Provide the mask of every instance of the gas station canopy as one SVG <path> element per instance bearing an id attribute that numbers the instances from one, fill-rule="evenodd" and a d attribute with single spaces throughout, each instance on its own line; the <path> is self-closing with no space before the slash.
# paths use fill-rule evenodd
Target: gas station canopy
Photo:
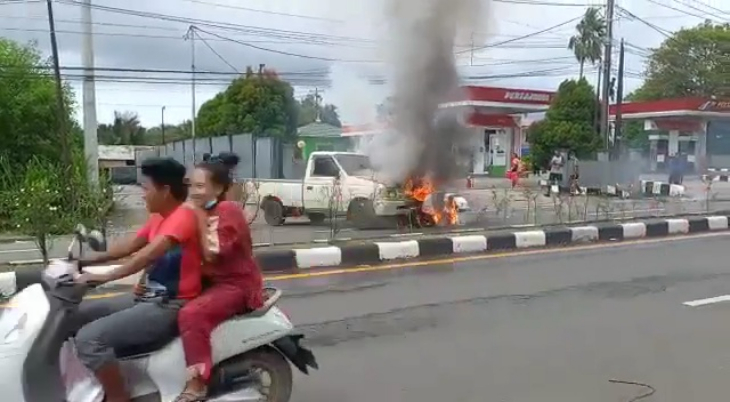
<path id="1" fill-rule="evenodd" d="M 469 107 L 474 111 L 468 116 L 468 123 L 473 126 L 489 127 L 493 126 L 502 127 L 515 127 L 519 125 L 515 120 L 515 114 L 519 119 L 519 115 L 546 111 L 555 96 L 555 92 L 532 90 L 477 86 L 465 86 L 461 88 L 466 95 L 464 100 L 442 103 L 439 108 Z M 359 136 L 376 134 L 388 128 L 386 123 L 363 126 L 349 126 L 343 127 L 343 136 Z"/>

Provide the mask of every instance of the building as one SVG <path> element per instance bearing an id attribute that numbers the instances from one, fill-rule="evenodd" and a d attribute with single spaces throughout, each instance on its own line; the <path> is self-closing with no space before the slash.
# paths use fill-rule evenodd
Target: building
<path id="1" fill-rule="evenodd" d="M 441 108 L 466 108 L 466 124 L 474 134 L 466 148 L 472 159 L 468 169 L 472 174 L 503 177 L 510 162 L 510 155 L 513 151 L 523 156 L 530 151 L 526 137 L 526 132 L 529 122 L 527 115 L 531 113 L 545 112 L 556 94 L 553 92 L 478 86 L 465 86 L 466 100 L 441 104 Z M 343 127 L 343 136 L 352 137 L 376 135 L 383 132 L 388 127 L 382 126 Z"/>
<path id="2" fill-rule="evenodd" d="M 707 168 L 730 168 L 730 101 L 696 97 L 692 98 L 668 99 L 655 101 L 622 103 L 621 108 L 621 116 L 623 121 L 641 121 L 648 135 L 649 145 L 649 170 L 654 171 L 665 171 L 669 157 L 678 153 L 686 154 L 691 170 L 702 171 Z M 610 105 L 610 120 L 615 121 L 617 105 Z"/>
<path id="3" fill-rule="evenodd" d="M 300 142 L 301 156 L 303 160 L 307 160 L 310 154 L 317 151 L 347 151 L 351 150 L 352 142 L 350 138 L 342 136 L 342 128 L 320 122 L 316 122 L 300 127 L 297 131 L 298 142 Z"/>
<path id="4" fill-rule="evenodd" d="M 132 184 L 137 182 L 136 157 L 136 151 L 150 149 L 155 147 L 123 145 L 98 145 L 99 170 L 110 174 L 111 181 L 116 184 Z"/>

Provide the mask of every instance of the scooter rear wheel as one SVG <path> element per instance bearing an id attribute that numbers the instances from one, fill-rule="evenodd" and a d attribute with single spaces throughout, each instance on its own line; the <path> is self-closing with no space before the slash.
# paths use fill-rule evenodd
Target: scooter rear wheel
<path id="1" fill-rule="evenodd" d="M 284 356 L 276 350 L 269 348 L 265 348 L 256 350 L 246 355 L 245 363 L 251 371 L 258 373 L 260 377 L 268 377 L 270 383 L 266 385 L 260 383 L 268 389 L 266 396 L 266 402 L 289 402 L 291 396 L 293 385 L 293 378 L 291 366 Z"/>

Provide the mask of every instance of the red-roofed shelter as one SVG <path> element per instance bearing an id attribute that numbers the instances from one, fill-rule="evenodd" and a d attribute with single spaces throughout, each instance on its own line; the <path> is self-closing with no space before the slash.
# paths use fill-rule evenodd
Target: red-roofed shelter
<path id="1" fill-rule="evenodd" d="M 648 134 L 650 145 L 649 157 L 652 171 L 665 171 L 667 158 L 678 153 L 686 154 L 692 168 L 701 172 L 709 167 L 730 168 L 730 101 L 711 98 L 689 97 L 687 98 L 667 99 L 654 101 L 622 103 L 621 108 L 622 120 L 643 120 L 644 129 Z M 615 121 L 617 105 L 610 105 L 610 120 Z"/>

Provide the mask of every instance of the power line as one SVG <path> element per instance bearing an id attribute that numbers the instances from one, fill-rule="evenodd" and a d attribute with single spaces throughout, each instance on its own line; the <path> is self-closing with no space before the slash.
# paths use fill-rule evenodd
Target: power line
<path id="1" fill-rule="evenodd" d="M 250 43 L 230 38 L 214 33 L 198 28 L 196 30 L 218 38 L 242 45 L 248 47 L 259 50 L 277 54 L 302 58 L 316 60 L 334 62 L 343 62 L 366 63 L 372 63 L 372 60 L 345 60 L 322 57 L 305 55 L 301 54 L 277 50 L 254 45 Z"/>
<path id="2" fill-rule="evenodd" d="M 471 49 L 463 51 L 457 52 L 457 54 L 461 54 L 475 51 L 493 47 L 497 47 L 502 45 L 507 44 L 542 34 L 564 26 L 565 26 L 582 18 L 582 15 L 563 22 L 544 29 L 511 39 L 499 42 L 493 44 L 489 44 Z"/>
<path id="3" fill-rule="evenodd" d="M 692 13 L 682 9 L 678 8 L 653 0 L 646 0 L 646 1 L 664 8 L 679 12 L 687 15 L 702 19 L 710 19 L 706 16 L 700 15 Z"/>
<path id="4" fill-rule="evenodd" d="M 624 14 L 624 17 L 630 20 L 638 21 L 658 32 L 668 38 L 672 37 L 672 32 L 664 29 L 653 24 L 639 17 L 627 10 L 619 6 L 615 6 L 621 14 Z"/>
<path id="5" fill-rule="evenodd" d="M 537 70 L 532 70 L 500 74 L 480 75 L 468 75 L 461 78 L 467 81 L 489 80 L 511 78 L 519 78 L 542 77 L 569 74 L 576 72 L 575 66 L 564 66 Z M 102 82 L 180 85 L 189 84 L 192 79 L 188 77 L 133 77 L 109 74 L 95 74 L 95 80 Z M 292 78 L 285 81 L 296 85 L 297 82 L 304 84 L 314 84 L 319 85 L 323 83 L 329 83 L 329 78 L 325 76 L 320 78 L 308 77 Z M 230 80 L 218 78 L 207 78 L 196 77 L 196 83 L 206 85 L 221 86 L 230 84 Z M 87 77 L 83 74 L 63 73 L 62 78 L 68 81 L 81 81 Z M 381 84 L 386 82 L 385 78 L 372 77 L 368 80 L 372 83 Z M 15 74 L 0 70 L 0 78 L 5 77 L 16 78 L 18 74 Z M 38 79 L 47 79 L 53 76 L 49 73 L 43 73 L 34 77 Z"/>
<path id="6" fill-rule="evenodd" d="M 714 14 L 707 11 L 686 3 L 685 2 L 681 2 L 677 0 L 672 0 L 675 1 L 673 2 L 678 4 L 700 12 L 704 14 L 710 14 L 710 15 Z M 716 9 L 715 10 L 720 12 L 723 13 L 722 10 Z"/>
<path id="7" fill-rule="evenodd" d="M 141 68 L 96 67 L 89 70 L 94 72 L 115 73 L 131 73 L 154 74 L 183 75 L 189 75 L 193 73 L 193 70 Z M 566 56 L 564 57 L 558 57 L 531 59 L 493 59 L 491 63 L 481 63 L 483 64 L 467 67 L 496 66 L 510 66 L 526 64 L 542 64 L 561 61 L 574 60 L 574 56 Z M 276 73 L 281 76 L 305 77 L 310 76 L 325 76 L 329 74 L 329 69 L 312 69 L 314 70 L 294 71 L 280 71 Z M 201 70 L 196 69 L 195 73 L 202 76 L 207 75 L 223 77 L 233 77 L 241 75 L 237 72 L 232 72 Z M 90 69 L 81 66 L 75 66 L 60 66 L 61 71 L 85 71 Z M 4 72 L 8 73 L 14 66 L 0 65 L 0 72 Z M 37 69 L 46 70 L 51 68 L 48 66 L 36 66 Z"/>
<path id="8" fill-rule="evenodd" d="M 116 36 L 128 36 L 148 38 L 166 38 L 179 40 L 179 35 L 176 35 L 182 30 L 177 28 L 139 24 L 118 23 L 102 21 L 92 21 L 91 25 L 96 26 L 130 28 L 134 28 L 146 30 L 157 30 L 177 33 L 174 35 L 158 35 L 118 32 L 103 32 L 95 31 L 95 34 L 111 35 Z M 295 40 L 290 40 L 275 41 L 259 40 L 249 40 L 250 42 L 263 43 L 275 43 L 289 44 L 296 43 L 312 45 L 317 45 L 322 44 L 339 46 L 360 47 L 353 44 L 338 43 L 337 41 L 325 42 L 313 42 L 305 39 Z M 8 19 L 13 21 L 24 20 L 30 20 L 47 21 L 47 17 L 37 16 L 4 16 L 0 15 L 0 19 Z M 88 24 L 88 22 L 78 19 L 56 19 L 56 25 L 61 24 L 83 25 Z M 35 32 L 40 30 L 29 28 L 0 28 L 3 30 Z M 495 34 L 491 37 L 504 38 L 515 38 L 522 35 Z M 519 23 L 515 21 L 505 20 L 503 21 L 535 29 L 539 29 L 527 24 Z M 56 31 L 59 32 L 74 34 L 81 34 L 84 32 L 78 31 Z M 252 34 L 242 32 L 241 35 L 264 36 L 268 35 Z M 363 42 L 372 40 L 362 38 Z M 463 48 L 471 45 L 462 45 Z M 225 30 L 228 32 L 235 32 L 230 30 Z"/>
<path id="9" fill-rule="evenodd" d="M 730 11 L 726 10 L 723 10 L 705 3 L 700 2 L 697 0 L 693 0 L 695 3 L 700 4 L 714 11 L 721 13 L 721 14 L 730 15 Z"/>
<path id="10" fill-rule="evenodd" d="M 203 19 L 182 17 L 168 14 L 154 13 L 122 8 L 98 5 L 91 5 L 95 9 L 110 13 L 128 15 L 157 20 L 161 20 L 182 23 L 187 25 L 204 26 L 216 28 L 223 30 L 257 34 L 262 36 L 281 37 L 288 39 L 296 38 L 310 40 L 324 39 L 356 42 L 365 43 L 372 43 L 373 41 L 368 39 L 340 36 L 298 31 L 293 31 L 271 28 L 267 28 L 207 20 Z M 83 4 L 76 0 L 55 0 L 60 3 L 76 6 L 83 6 Z"/>
<path id="11" fill-rule="evenodd" d="M 234 72 L 239 73 L 240 73 L 240 71 L 215 50 L 207 41 L 198 34 L 197 29 L 196 30 L 193 26 L 192 32 L 197 38 L 201 40 L 206 47 L 212 52 L 222 61 L 231 68 Z"/>
<path id="12" fill-rule="evenodd" d="M 320 17 L 278 12 L 256 9 L 245 7 L 218 3 L 209 1 L 197 0 L 182 0 L 187 2 L 211 6 L 222 8 L 246 11 L 249 12 L 288 17 L 328 22 L 344 23 L 345 21 L 326 18 Z"/>
<path id="13" fill-rule="evenodd" d="M 515 4 L 519 4 L 534 5 L 545 6 L 568 7 L 595 7 L 595 4 L 585 3 L 566 3 L 546 1 L 532 0 L 492 0 L 496 2 Z"/>

